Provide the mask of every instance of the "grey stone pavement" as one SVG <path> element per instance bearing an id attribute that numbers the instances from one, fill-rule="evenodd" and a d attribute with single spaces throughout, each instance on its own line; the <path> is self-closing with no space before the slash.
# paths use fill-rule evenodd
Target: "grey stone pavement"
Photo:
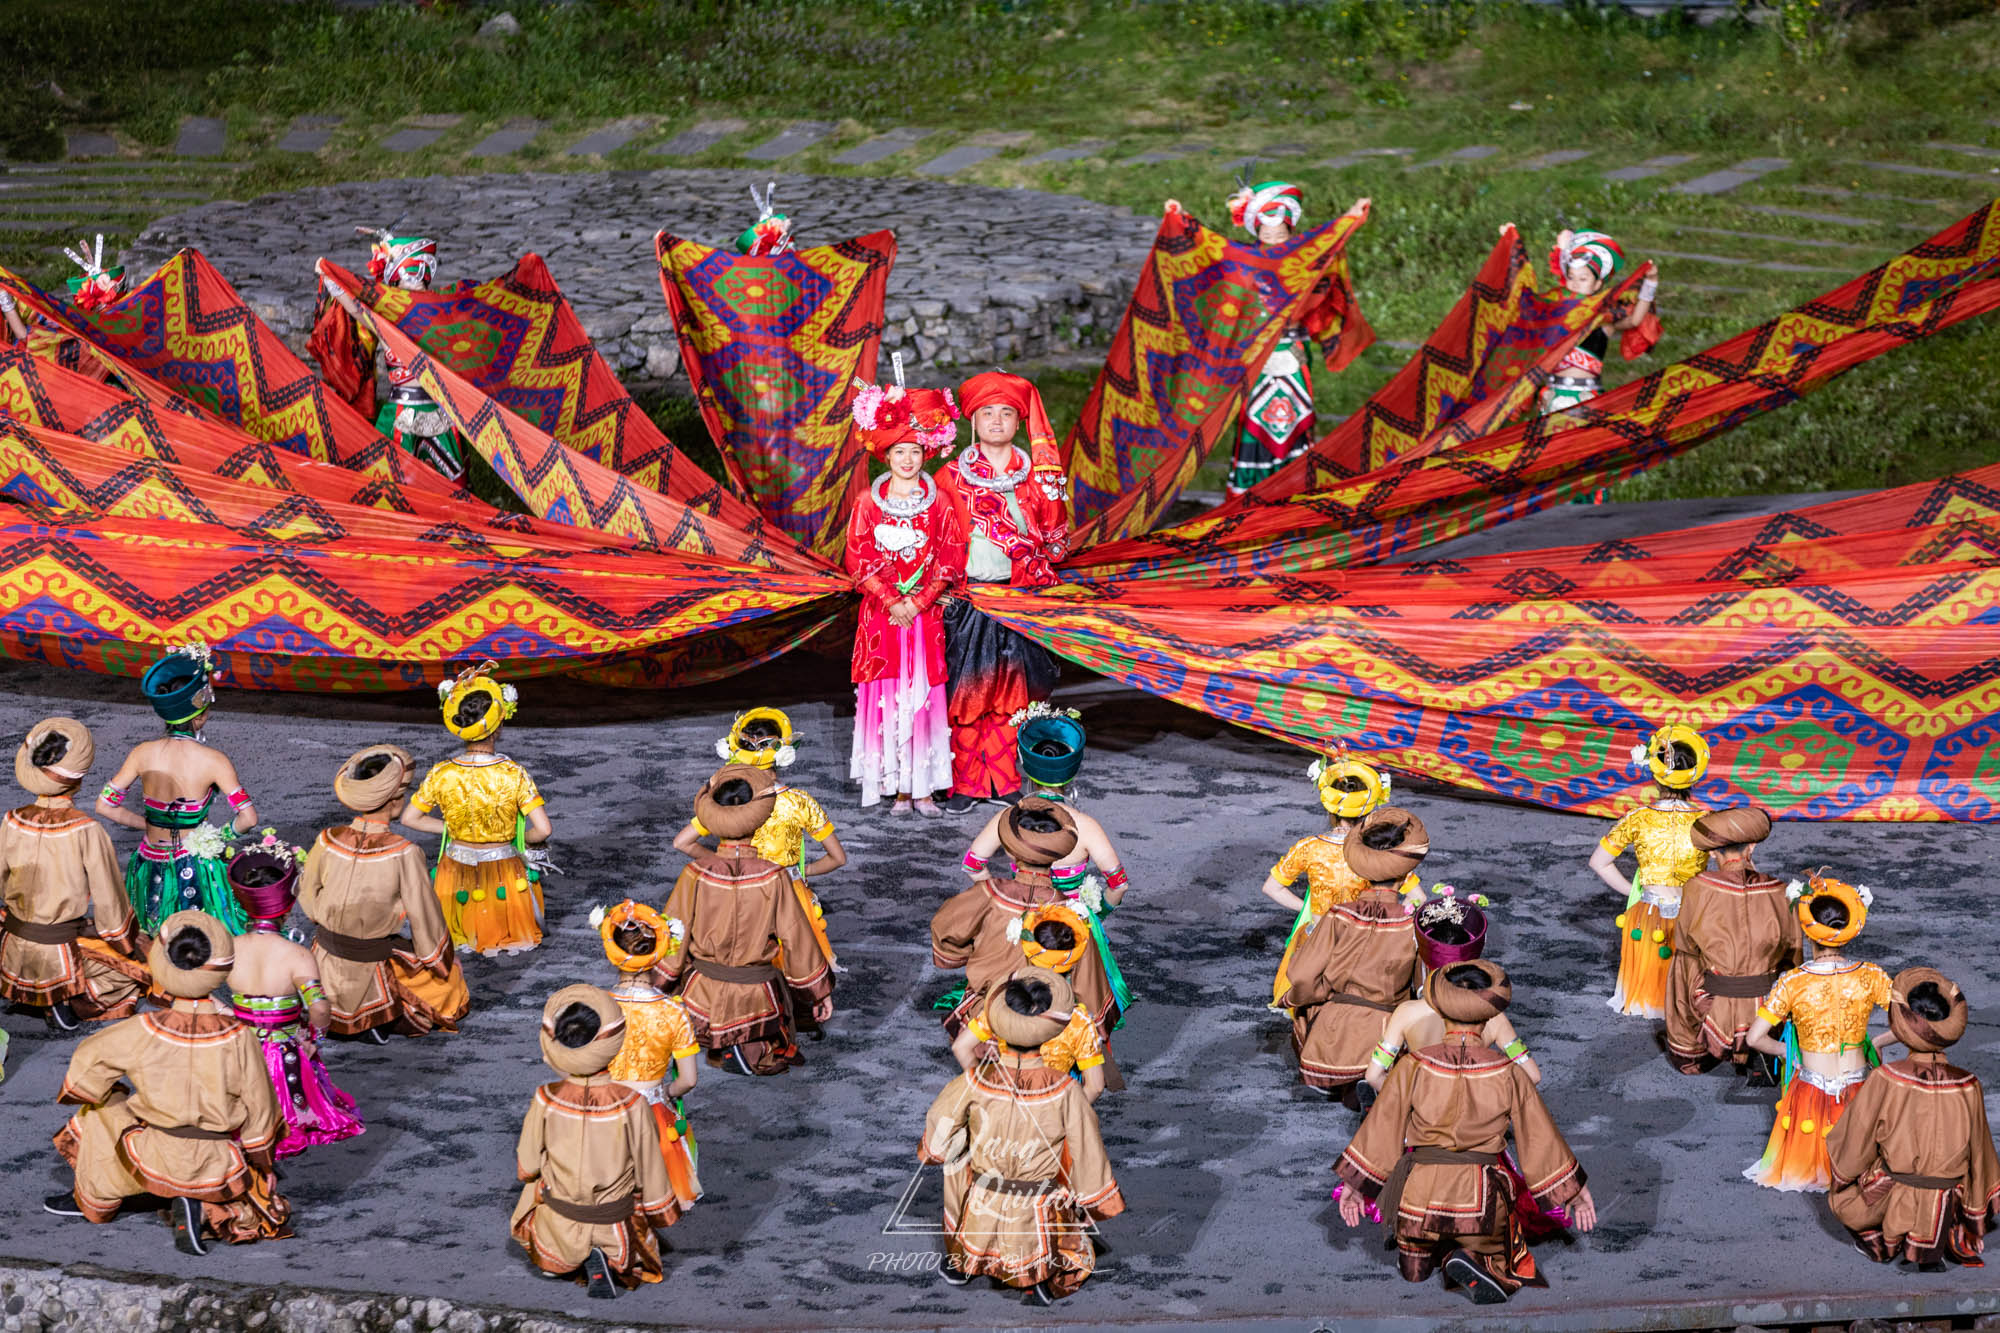
<path id="1" fill-rule="evenodd" d="M 1596 1233 L 1537 1253 L 1551 1286 L 1485 1311 L 1434 1284 L 1403 1284 L 1378 1229 L 1346 1230 L 1328 1200 L 1332 1164 L 1355 1122 L 1296 1083 L 1282 1021 L 1263 1007 L 1289 922 L 1256 891 L 1281 848 L 1324 825 L 1297 751 L 1079 674 L 1058 692 L 1082 708 L 1091 739 L 1082 799 L 1120 842 L 1135 885 L 1110 930 L 1138 1002 L 1114 1044 L 1131 1086 L 1098 1108 L 1129 1211 L 1103 1225 L 1101 1269 L 1078 1295 L 1045 1312 L 982 1283 L 954 1290 L 930 1272 L 938 1182 L 914 1161 L 925 1107 L 954 1071 L 929 1001 L 954 981 L 928 966 L 927 918 L 964 881 L 956 860 L 984 814 L 931 822 L 860 811 L 844 775 L 852 712 L 838 652 L 793 658 L 712 688 L 640 695 L 534 682 L 502 747 L 533 770 L 548 795 L 565 875 L 551 880 L 549 939 L 531 956 L 467 967 L 476 1008 L 459 1035 L 330 1048 L 333 1077 L 360 1101 L 368 1132 L 285 1168 L 298 1238 L 184 1258 L 150 1216 L 99 1226 L 45 1217 L 37 1201 L 68 1182 L 49 1141 L 67 1114 L 52 1102 L 73 1043 L 18 1015 L 0 1106 L 0 1262 L 38 1261 L 91 1271 L 448 1300 L 521 1314 L 723 1328 L 1212 1326 L 1311 1329 L 1724 1327 L 1975 1313 L 2000 1307 L 2000 1285 L 1982 1269 L 1927 1275 L 1873 1265 L 1849 1249 L 1818 1198 L 1757 1189 L 1738 1174 L 1760 1152 L 1775 1098 L 1723 1076 L 1681 1077 L 1664 1062 L 1653 1025 L 1605 1009 L 1616 959 L 1613 898 L 1584 867 L 1602 821 L 1406 788 L 1436 847 L 1426 877 L 1488 892 L 1496 904 L 1492 950 L 1516 977 L 1515 1019 L 1545 1069 L 1544 1094 L 1588 1170 L 1603 1222 Z M 519 1111 L 548 1072 L 536 1057 L 537 1012 L 556 987 L 609 976 L 587 910 L 627 895 L 659 901 L 680 865 L 668 845 L 733 710 L 756 701 L 790 706 L 806 738 L 791 777 L 829 805 L 853 860 L 820 886 L 845 964 L 830 1034 L 790 1076 L 756 1081 L 705 1068 L 690 1100 L 708 1196 L 666 1235 L 668 1281 L 609 1305 L 537 1276 L 506 1235 Z M 1964 985 L 1976 1014 L 1959 1061 L 2000 1081 L 1999 978 L 1985 896 L 1994 836 L 1979 826 L 1781 824 L 1762 860 L 1776 873 L 1826 864 L 1878 891 L 1859 953 L 1888 967 L 1934 961 Z M 297 842 L 338 818 L 330 775 L 361 744 L 394 737 L 431 763 L 453 750 L 427 695 L 340 698 L 232 693 L 220 700 L 209 735 L 238 761 L 263 814 Z M 0 738 L 53 711 L 81 716 L 98 734 L 94 790 L 129 745 L 157 733 L 129 681 L 0 664 Z M 1562 508 L 1463 543 L 1466 554 L 1594 539 L 1781 507 L 1772 499 Z"/>

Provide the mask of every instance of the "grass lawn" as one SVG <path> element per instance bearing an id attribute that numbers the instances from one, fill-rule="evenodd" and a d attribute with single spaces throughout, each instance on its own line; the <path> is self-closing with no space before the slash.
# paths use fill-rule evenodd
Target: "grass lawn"
<path id="1" fill-rule="evenodd" d="M 816 3 L 514 4 L 523 32 L 510 40 L 475 36 L 498 7 L 340 9 L 249 0 L 185 0 L 167 25 L 149 7 L 98 0 L 11 0 L 0 8 L 0 44 L 21 74 L 0 83 L 0 152 L 13 159 L 58 157 L 64 127 L 114 129 L 135 154 L 162 150 L 185 114 L 223 116 L 243 171 L 222 184 L 238 198 L 320 182 L 437 171 L 550 169 L 560 136 L 616 116 L 648 114 L 664 133 L 706 118 L 740 117 L 755 128 L 686 164 L 731 165 L 743 143 L 792 117 L 835 121 L 837 133 L 784 168 L 861 176 L 909 170 L 913 155 L 861 170 L 831 164 L 843 147 L 895 125 L 1032 131 L 1034 143 L 981 164 L 962 179 L 1069 192 L 1152 212 L 1170 194 L 1212 220 L 1232 182 L 1222 162 L 1281 143 L 1304 149 L 1281 164 L 1321 219 L 1365 193 L 1376 209 L 1350 253 L 1366 311 L 1384 341 L 1342 375 L 1317 377 L 1323 416 L 1349 412 L 1398 367 L 1447 308 L 1506 220 L 1518 224 L 1538 252 L 1561 226 L 1600 226 L 1660 265 L 1667 336 L 1646 362 L 1610 368 L 1612 382 L 1690 353 L 1869 267 L 1992 196 L 1983 179 L 1885 175 L 1856 161 L 1927 162 L 1979 173 L 1983 158 L 1926 156 L 1928 144 L 2000 145 L 2000 14 L 1962 0 L 1893 5 L 1868 13 L 1832 52 L 1804 60 L 1787 52 L 1770 26 L 1637 19 L 1605 11 L 1462 3 L 1018 0 L 820 0 Z M 1985 320 L 1877 361 L 1810 398 L 1619 488 L 1621 499 L 1902 484 L 2000 458 L 1999 332 Z M 1753 156 L 1789 158 L 1790 170 L 1725 196 L 1696 197 L 1602 179 L 1603 168 L 1666 153 L 1700 154 L 1703 171 Z M 1339 169 L 1304 165 L 1359 146 L 1402 146 L 1427 154 L 1473 143 L 1497 145 L 1500 165 L 1559 148 L 1592 149 L 1591 159 L 1542 172 L 1476 164 L 1409 172 L 1382 158 Z M 370 150 L 381 129 L 409 115 L 450 112 L 467 118 L 434 147 L 401 157 Z M 512 158 L 478 162 L 464 154 L 488 129 L 519 115 L 548 120 L 551 132 Z M 0 261 L 46 279 L 62 271 L 55 235 L 0 232 Z M 343 115 L 350 122 L 320 154 L 277 154 L 271 147 L 297 114 Z M 1059 428 L 1075 417 L 1089 374 L 1054 369 L 1039 376 Z M 1118 168 L 1125 155 L 1192 140 L 1213 150 L 1185 161 Z M 1085 137 L 1111 143 L 1080 162 L 1028 166 L 1039 149 Z M 638 151 L 658 133 L 599 162 L 560 162 L 565 169 L 659 166 Z M 659 405 L 677 441 L 699 436 L 691 411 Z M 1769 206 L 1842 217 L 1839 222 L 1758 211 Z M 1833 271 L 1755 268 L 1760 261 Z"/>

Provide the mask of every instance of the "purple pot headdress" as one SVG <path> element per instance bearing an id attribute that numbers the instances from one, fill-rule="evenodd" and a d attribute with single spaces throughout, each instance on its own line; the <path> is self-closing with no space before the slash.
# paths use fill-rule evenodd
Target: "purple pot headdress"
<path id="1" fill-rule="evenodd" d="M 1483 895 L 1460 895 L 1452 885 L 1438 885 L 1433 888 L 1433 898 L 1415 911 L 1415 930 L 1418 953 L 1426 969 L 1435 969 L 1479 958 L 1482 954 L 1487 932 L 1486 900 Z"/>

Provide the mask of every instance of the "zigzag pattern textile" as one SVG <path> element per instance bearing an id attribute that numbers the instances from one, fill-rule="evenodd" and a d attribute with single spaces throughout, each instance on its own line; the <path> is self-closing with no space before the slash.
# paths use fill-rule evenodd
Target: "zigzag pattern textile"
<path id="1" fill-rule="evenodd" d="M 867 477 L 865 453 L 847 413 L 853 379 L 875 382 L 887 280 L 897 251 L 893 233 L 884 230 L 830 246 L 809 247 L 770 257 L 738 256 L 661 231 L 655 239 L 663 293 L 704 422 L 737 482 L 781 531 L 824 558 L 838 559 L 848 512 Z"/>
<path id="2" fill-rule="evenodd" d="M 324 261 L 321 270 L 374 312 L 390 320 L 425 352 L 494 400 L 587 459 L 750 533 L 762 528 L 760 514 L 682 454 L 635 403 L 598 352 L 540 256 L 530 252 L 503 276 L 441 293 L 419 292 L 382 285 Z"/>
<path id="3" fill-rule="evenodd" d="M 335 396 L 249 308 L 227 280 L 195 250 L 183 250 L 123 297 L 87 313 L 57 299 L 2 267 L 0 282 L 41 320 L 101 353 L 114 373 L 140 396 L 157 397 L 148 388 L 156 386 L 265 441 L 314 459 L 380 471 L 408 485 L 424 485 L 448 493 L 454 489 L 438 478 L 426 483 L 414 475 L 424 469 L 399 459 L 398 453 L 364 418 Z"/>
<path id="4" fill-rule="evenodd" d="M 1146 532 L 1179 495 L 1202 460 L 1235 422 L 1252 375 L 1286 331 L 1313 310 L 1318 334 L 1334 346 L 1328 363 L 1346 364 L 1372 340 L 1349 280 L 1344 247 L 1366 219 L 1343 217 L 1300 234 L 1281 246 L 1240 245 L 1181 211 L 1165 215 L 1130 302 L 1064 451 L 1071 482 L 1073 549 Z"/>
<path id="5" fill-rule="evenodd" d="M 1502 427 L 1529 406 L 1565 355 L 1589 333 L 1603 311 L 1621 306 L 1653 270 L 1650 263 L 1589 297 L 1543 296 L 1535 290 L 1535 269 L 1516 230 L 1509 224 L 1461 298 L 1407 364 L 1370 399 L 1299 456 L 1245 495 L 1226 502 L 1224 508 L 1279 502 L 1298 492 L 1319 490 L 1395 460 L 1480 437 Z"/>
<path id="6" fill-rule="evenodd" d="M 1539 417 L 1471 441 L 1441 447 L 1283 502 L 1214 512 L 1144 538 L 1107 544 L 1074 554 L 1059 571 L 1071 581 L 1161 580 L 1182 585 L 1236 586 L 1384 559 L 1502 523 L 1648 469 L 1764 411 L 1787 405 L 1845 371 L 1897 346 L 1935 333 L 2000 305 L 2000 215 L 1991 203 L 1879 267 L 1754 328 L 1561 414 Z"/>

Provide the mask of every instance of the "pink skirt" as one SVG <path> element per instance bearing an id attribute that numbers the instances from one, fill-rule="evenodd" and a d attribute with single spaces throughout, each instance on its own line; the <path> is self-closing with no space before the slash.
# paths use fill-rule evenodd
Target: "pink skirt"
<path id="1" fill-rule="evenodd" d="M 876 805 L 882 798 L 907 793 L 920 798 L 952 787 L 950 731 L 947 709 L 944 663 L 927 650 L 931 639 L 925 621 L 938 615 L 933 609 L 907 627 L 888 631 L 898 637 L 898 656 L 905 674 L 857 684 L 855 729 L 849 776 L 862 783 L 862 807 Z"/>
<path id="2" fill-rule="evenodd" d="M 362 1134 L 364 1127 L 352 1098 L 334 1085 L 316 1051 L 306 1051 L 296 1019 L 276 1027 L 272 1022 L 279 1015 L 235 1006 L 236 1016 L 257 1030 L 285 1130 L 274 1148 L 275 1158 L 282 1159 L 303 1153 L 307 1148 L 334 1143 Z"/>

